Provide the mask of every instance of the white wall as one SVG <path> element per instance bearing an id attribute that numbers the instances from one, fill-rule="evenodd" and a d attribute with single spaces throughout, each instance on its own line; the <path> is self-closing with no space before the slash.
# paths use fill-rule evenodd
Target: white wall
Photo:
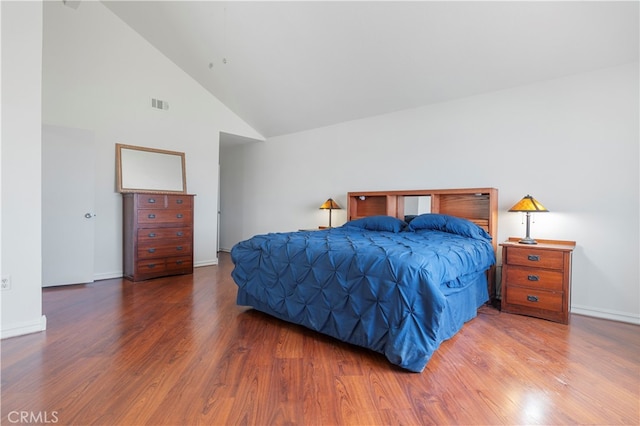
<path id="1" fill-rule="evenodd" d="M 244 144 L 221 144 L 220 150 L 220 250 L 229 251 L 232 245 L 239 241 L 243 232 L 245 221 L 244 217 L 246 209 L 241 207 L 244 205 L 244 189 L 245 173 L 243 167 L 243 160 Z"/>
<path id="2" fill-rule="evenodd" d="M 42 2 L 10 2 L 2 1 L 0 5 L 1 23 L 1 55 L 2 65 L 1 98 L 2 109 L 1 152 L 2 182 L 1 207 L 1 277 L 11 277 L 11 289 L 0 293 L 1 319 L 1 338 L 43 330 L 46 326 L 46 319 L 42 314 L 41 283 L 41 163 L 40 159 L 41 137 Z"/>
<path id="3" fill-rule="evenodd" d="M 243 217 L 227 229 L 224 220 L 220 247 L 228 249 L 237 241 L 258 233 L 273 231 L 288 231 L 328 224 L 327 213 L 317 208 L 330 196 L 345 208 L 347 191 L 477 187 L 495 187 L 499 189 L 499 240 L 525 234 L 520 215 L 506 210 L 529 192 L 552 212 L 537 215 L 531 231 L 534 238 L 575 240 L 578 244 L 574 254 L 572 312 L 640 323 L 640 290 L 638 284 L 639 234 L 639 105 L 638 63 L 626 65 L 434 105 L 269 139 L 265 143 L 247 144 L 222 151 L 222 196 L 234 191 L 234 200 L 223 208 Z M 346 211 L 334 211 L 334 224 L 345 222 Z"/>
<path id="4" fill-rule="evenodd" d="M 61 1 L 44 3 L 44 23 L 42 121 L 47 124 L 89 130 L 94 133 L 96 146 L 95 194 L 96 206 L 95 279 L 122 276 L 122 217 L 121 196 L 115 190 L 115 143 L 121 143 L 186 152 L 187 183 L 188 191 L 195 194 L 195 216 L 194 259 L 196 266 L 216 264 L 219 135 L 221 131 L 261 139 L 257 133 L 99 2 L 81 2 L 76 9 L 64 6 Z M 169 109 L 165 111 L 150 108 L 152 97 L 169 102 Z"/>

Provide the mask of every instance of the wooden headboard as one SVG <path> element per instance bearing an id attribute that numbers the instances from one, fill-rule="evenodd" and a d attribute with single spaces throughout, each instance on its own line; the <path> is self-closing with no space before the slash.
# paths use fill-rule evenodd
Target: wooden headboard
<path id="1" fill-rule="evenodd" d="M 491 235 L 494 252 L 497 252 L 498 189 L 494 188 L 458 188 L 460 189 L 409 190 L 387 191 L 370 191 L 348 192 L 347 209 L 348 221 L 368 216 L 385 215 L 396 217 L 405 220 L 405 197 L 430 197 L 430 213 L 446 214 L 467 219 L 477 224 Z M 489 292 L 492 302 L 495 297 L 495 266 L 488 271 Z"/>

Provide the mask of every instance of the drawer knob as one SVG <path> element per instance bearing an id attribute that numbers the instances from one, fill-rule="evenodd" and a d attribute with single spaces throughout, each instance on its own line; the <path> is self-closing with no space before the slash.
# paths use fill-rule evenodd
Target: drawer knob
<path id="1" fill-rule="evenodd" d="M 539 281 L 539 276 L 535 275 L 528 275 L 527 278 L 530 281 Z"/>
<path id="2" fill-rule="evenodd" d="M 182 204 L 183 202 L 183 200 L 181 199 L 179 199 L 177 200 L 176 201 L 177 204 Z"/>
<path id="3" fill-rule="evenodd" d="M 155 219 L 156 217 L 156 215 L 154 214 L 149 214 L 148 217 L 150 219 Z"/>
<path id="4" fill-rule="evenodd" d="M 176 250 L 181 251 L 183 250 L 183 247 L 182 246 L 178 246 L 177 245 Z"/>
<path id="5" fill-rule="evenodd" d="M 180 213 L 175 216 L 178 218 L 183 218 L 183 214 Z"/>
<path id="6" fill-rule="evenodd" d="M 176 235 L 180 237 L 184 235 L 185 234 L 181 231 L 177 232 Z"/>
<path id="7" fill-rule="evenodd" d="M 155 248 L 151 248 L 149 249 L 148 250 L 149 253 L 153 253 L 157 250 Z"/>
<path id="8" fill-rule="evenodd" d="M 530 302 L 538 302 L 538 297 L 533 295 L 527 295 L 527 300 Z"/>
<path id="9" fill-rule="evenodd" d="M 149 198 L 148 201 L 148 203 L 152 204 L 156 203 L 156 199 L 154 198 Z"/>
<path id="10" fill-rule="evenodd" d="M 154 232 L 150 233 L 149 232 L 148 237 L 152 238 L 156 237 L 156 233 L 152 233 Z"/>
<path id="11" fill-rule="evenodd" d="M 538 261 L 540 260 L 540 256 L 538 255 L 528 255 L 528 257 L 527 257 L 529 261 Z"/>
<path id="12" fill-rule="evenodd" d="M 179 265 L 183 264 L 184 261 L 180 260 L 179 260 L 175 262 L 177 263 L 175 264 Z"/>
<path id="13" fill-rule="evenodd" d="M 155 268 L 156 266 L 156 264 L 149 264 L 146 266 L 150 269 Z"/>

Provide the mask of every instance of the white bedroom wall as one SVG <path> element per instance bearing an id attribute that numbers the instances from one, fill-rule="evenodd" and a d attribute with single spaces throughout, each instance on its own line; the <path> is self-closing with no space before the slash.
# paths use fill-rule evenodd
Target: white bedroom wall
<path id="1" fill-rule="evenodd" d="M 638 283 L 639 234 L 639 71 L 637 62 L 626 65 L 424 107 L 269 139 L 265 143 L 244 145 L 222 154 L 222 171 L 228 157 L 233 161 L 235 169 L 243 169 L 243 179 L 235 178 L 231 188 L 223 186 L 223 191 L 234 191 L 241 195 L 229 209 L 243 213 L 242 225 L 233 228 L 235 235 L 224 235 L 222 247 L 228 249 L 237 241 L 258 233 L 294 230 L 328 224 L 327 213 L 317 208 L 330 196 L 345 208 L 347 191 L 471 187 L 495 187 L 499 189 L 499 239 L 525 235 L 520 215 L 506 211 L 525 194 L 532 194 L 552 212 L 536 215 L 532 230 L 532 237 L 578 241 L 574 255 L 572 312 L 640 323 L 640 291 Z M 346 221 L 346 211 L 334 211 L 334 225 Z"/>
<path id="2" fill-rule="evenodd" d="M 41 236 L 40 232 L 41 216 L 41 170 L 40 166 L 41 134 L 42 2 L 4 2 L 0 2 L 1 27 L 1 57 L 2 66 L 1 99 L 2 108 L 1 153 L 2 188 L 1 201 L 1 273 L 3 278 L 11 278 L 11 289 L 0 292 L 1 320 L 1 338 L 43 330 L 46 326 L 46 319 L 42 314 L 41 281 Z"/>
<path id="3" fill-rule="evenodd" d="M 237 207 L 243 205 L 243 190 L 245 177 L 245 173 L 243 169 L 243 148 L 244 144 L 223 144 L 220 148 L 220 221 L 221 225 L 220 230 L 220 250 L 224 251 L 228 251 L 232 245 L 239 241 L 239 237 L 243 232 L 244 216 L 245 210 Z"/>
<path id="4" fill-rule="evenodd" d="M 262 137 L 110 11 L 101 2 L 80 2 L 77 8 L 65 7 L 62 1 L 44 2 L 44 21 L 42 123 L 88 130 L 94 133 L 96 146 L 96 167 L 94 179 L 96 204 L 95 279 L 122 276 L 122 217 L 121 196 L 115 190 L 115 143 L 121 143 L 186 152 L 187 185 L 189 193 L 196 193 L 194 252 L 196 266 L 217 264 L 217 226 L 219 135 L 221 131 L 257 139 Z M 151 109 L 151 97 L 169 102 L 169 110 Z"/>

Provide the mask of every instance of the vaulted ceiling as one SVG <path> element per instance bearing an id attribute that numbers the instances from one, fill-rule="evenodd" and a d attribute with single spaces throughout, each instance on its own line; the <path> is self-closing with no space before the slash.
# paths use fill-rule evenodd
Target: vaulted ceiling
<path id="1" fill-rule="evenodd" d="M 581 1 L 556 2 L 412 1 L 408 2 L 352 1 L 218 2 L 214 1 L 102 1 L 105 5 L 154 46 L 265 137 L 275 136 L 512 87 L 635 61 L 639 55 L 639 2 Z"/>

